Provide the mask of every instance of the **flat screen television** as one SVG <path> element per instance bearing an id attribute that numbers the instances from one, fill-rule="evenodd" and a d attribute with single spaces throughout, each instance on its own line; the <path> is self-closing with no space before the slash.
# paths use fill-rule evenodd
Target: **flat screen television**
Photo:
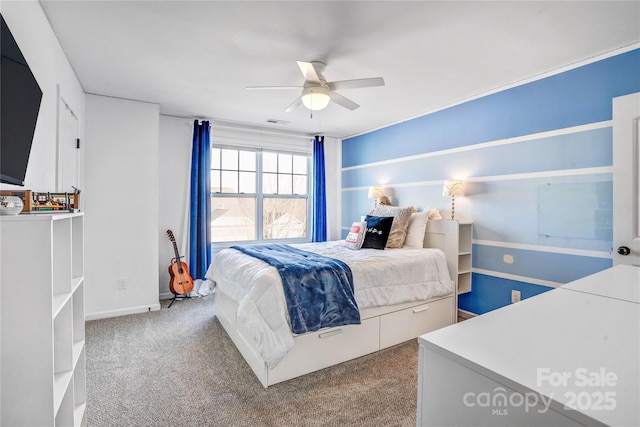
<path id="1" fill-rule="evenodd" d="M 32 144 L 33 137 L 42 97 L 42 92 L 19 48 L 2 15 L 0 15 L 1 23 L 0 100 L 0 182 L 23 186 Z"/>

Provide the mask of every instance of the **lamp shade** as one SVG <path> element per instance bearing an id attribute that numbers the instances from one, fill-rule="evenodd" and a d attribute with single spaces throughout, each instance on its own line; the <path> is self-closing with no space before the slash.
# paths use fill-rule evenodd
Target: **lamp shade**
<path id="1" fill-rule="evenodd" d="M 316 111 L 317 110 L 321 110 L 327 107 L 330 101 L 329 91 L 323 87 L 308 87 L 303 89 L 303 92 L 301 98 L 304 106 L 310 110 Z"/>
<path id="2" fill-rule="evenodd" d="M 442 195 L 446 197 L 459 196 L 465 196 L 464 188 L 462 180 L 448 180 L 444 183 Z"/>
<path id="3" fill-rule="evenodd" d="M 382 187 L 376 186 L 370 186 L 368 192 L 368 198 L 373 198 L 375 199 L 380 198 L 384 195 L 383 192 Z"/>

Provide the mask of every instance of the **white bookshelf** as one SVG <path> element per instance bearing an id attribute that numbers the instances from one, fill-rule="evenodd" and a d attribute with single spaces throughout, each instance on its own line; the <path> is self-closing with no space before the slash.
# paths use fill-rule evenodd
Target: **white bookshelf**
<path id="1" fill-rule="evenodd" d="M 458 279 L 458 294 L 471 292 L 472 250 L 472 245 L 473 223 L 469 222 L 459 222 L 458 249 L 458 271 L 457 275 Z"/>
<path id="2" fill-rule="evenodd" d="M 425 239 L 426 246 L 446 247 L 449 252 L 458 254 L 457 259 L 454 257 L 448 257 L 448 269 L 453 280 L 455 280 L 458 294 L 471 292 L 472 256 L 472 246 L 473 222 L 460 222 L 457 220 L 443 219 L 441 220 L 429 220 L 427 224 L 428 231 L 432 234 L 429 238 L 434 239 L 439 237 L 443 241 L 438 245 L 431 244 L 433 243 Z"/>
<path id="3" fill-rule="evenodd" d="M 84 217 L 82 213 L 59 213 L 55 214 L 23 214 L 15 216 L 0 216 L 0 262 L 1 316 L 0 320 L 2 357 L 0 369 L 0 425 L 23 426 L 75 426 L 86 425 L 86 385 L 84 299 Z"/>

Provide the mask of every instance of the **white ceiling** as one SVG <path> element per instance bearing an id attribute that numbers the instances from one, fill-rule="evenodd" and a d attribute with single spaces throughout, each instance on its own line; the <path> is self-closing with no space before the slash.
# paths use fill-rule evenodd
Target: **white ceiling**
<path id="1" fill-rule="evenodd" d="M 640 1 L 447 2 L 425 1 L 336 1 L 257 1 L 40 1 L 46 14 L 85 91 L 90 93 L 158 103 L 162 114 L 202 118 L 340 137 L 350 136 L 415 117 L 461 101 L 640 41 Z M 350 89 L 339 92 L 362 106 L 353 112 L 333 103 L 310 118 L 310 111 L 302 107 L 288 114 L 283 111 L 299 94 L 298 90 L 248 91 L 244 87 L 258 85 L 301 85 L 304 81 L 295 61 L 321 60 L 327 64 L 324 74 L 328 81 L 383 76 L 385 87 Z M 282 120 L 290 123 L 270 125 L 268 119 Z"/>

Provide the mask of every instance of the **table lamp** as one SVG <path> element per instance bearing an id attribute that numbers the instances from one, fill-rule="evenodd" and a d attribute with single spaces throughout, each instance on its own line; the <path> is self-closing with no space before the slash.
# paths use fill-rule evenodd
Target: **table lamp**
<path id="1" fill-rule="evenodd" d="M 451 219 L 454 219 L 455 203 L 455 196 L 465 196 L 464 188 L 462 180 L 448 180 L 444 183 L 442 195 L 446 197 L 451 197 L 452 208 L 451 209 Z"/>

